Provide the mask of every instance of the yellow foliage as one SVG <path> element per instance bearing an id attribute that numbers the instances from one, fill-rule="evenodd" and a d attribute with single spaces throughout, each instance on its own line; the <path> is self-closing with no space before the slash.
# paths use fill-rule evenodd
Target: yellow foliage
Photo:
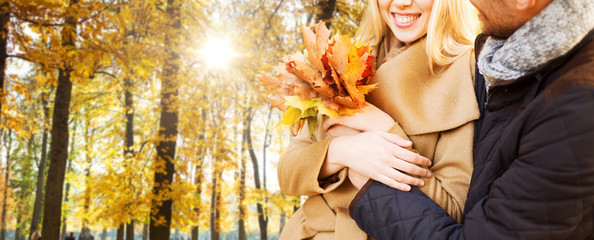
<path id="1" fill-rule="evenodd" d="M 148 224 L 153 200 L 173 200 L 172 228 L 179 228 L 186 233 L 195 225 L 204 231 L 210 227 L 210 213 L 216 209 L 220 214 L 220 230 L 229 233 L 236 230 L 239 213 L 239 194 L 245 194 L 244 206 L 248 232 L 258 231 L 256 203 L 262 204 L 272 227 L 282 214 L 290 216 L 299 203 L 298 198 L 281 195 L 275 183 L 274 172 L 278 157 L 291 138 L 286 130 L 274 129 L 272 123 L 281 121 L 281 112 L 269 112 L 266 94 L 254 78 L 262 72 L 268 72 L 281 56 L 304 48 L 298 26 L 317 11 L 306 7 L 316 5 L 305 0 L 271 1 L 181 1 L 181 28 L 175 28 L 167 14 L 165 1 L 115 1 L 81 0 L 69 10 L 67 6 L 73 1 L 59 0 L 12 1 L 8 51 L 12 57 L 8 63 L 3 95 L 0 128 L 3 154 L 8 137 L 15 143 L 12 151 L 20 159 L 12 164 L 18 170 L 12 178 L 34 187 L 41 150 L 43 132 L 47 129 L 51 139 L 51 118 L 60 69 L 70 70 L 70 80 L 73 84 L 70 106 L 68 157 L 70 164 L 65 177 L 69 187 L 69 200 L 63 203 L 63 214 L 67 219 L 69 227 L 80 227 L 82 221 L 88 221 L 93 231 L 117 227 L 132 220 Z M 196 47 L 214 35 L 229 38 L 237 54 L 227 69 L 220 71 L 205 68 L 207 64 L 196 56 Z M 178 95 L 170 104 L 178 110 L 177 136 L 170 138 L 158 137 L 162 96 L 162 81 L 173 72 Z M 155 173 L 165 172 L 165 162 L 157 157 L 156 145 L 161 141 L 176 139 L 174 181 L 154 184 Z M 293 110 L 293 117 L 314 117 L 312 108 L 330 116 L 337 115 L 314 98 L 303 102 L 287 99 Z M 253 149 L 258 164 L 259 180 L 263 180 L 264 169 L 263 154 L 265 146 L 266 164 L 267 190 L 255 188 L 254 166 L 248 152 Z M 76 22 L 74 46 L 63 46 L 65 18 L 71 14 Z M 127 114 L 133 114 L 133 144 L 129 149 L 126 145 Z M 341 18 L 331 22 L 342 32 L 349 32 L 343 23 L 350 21 L 340 12 Z M 9 207 L 14 206 L 18 189 L 9 188 Z M 252 145 L 248 147 L 243 134 L 250 123 Z M 18 207 L 21 214 L 29 223 L 32 209 Z M 360 5 L 338 0 L 340 10 L 351 12 L 346 6 Z M 168 224 L 164 216 L 152 218 L 155 224 Z M 239 185 L 239 172 L 245 173 L 245 185 Z M 126 106 L 126 91 L 131 97 L 133 106 Z M 22 206 L 31 205 L 32 198 L 23 198 Z M 220 194 L 220 202 L 211 202 L 212 195 Z M 9 214 L 10 223 L 14 222 L 16 210 Z M 171 51 L 178 51 L 179 59 L 172 58 Z M 45 116 L 44 101 L 48 108 L 49 116 Z M 153 195 L 153 187 L 161 190 Z"/>

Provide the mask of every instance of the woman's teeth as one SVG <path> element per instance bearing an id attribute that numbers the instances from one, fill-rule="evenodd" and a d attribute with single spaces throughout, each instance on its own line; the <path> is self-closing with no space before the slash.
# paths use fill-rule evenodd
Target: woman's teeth
<path id="1" fill-rule="evenodd" d="M 395 18 L 397 22 L 405 24 L 413 21 L 419 18 L 421 16 L 419 15 L 395 15 Z"/>

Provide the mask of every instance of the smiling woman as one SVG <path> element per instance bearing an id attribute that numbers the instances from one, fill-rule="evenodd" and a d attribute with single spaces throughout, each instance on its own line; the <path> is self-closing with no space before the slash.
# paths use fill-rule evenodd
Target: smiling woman
<path id="1" fill-rule="evenodd" d="M 230 41 L 226 39 L 210 39 L 202 48 L 199 53 L 204 62 L 208 68 L 226 69 L 233 58 L 237 56 L 237 55 L 233 50 L 231 46 Z"/>

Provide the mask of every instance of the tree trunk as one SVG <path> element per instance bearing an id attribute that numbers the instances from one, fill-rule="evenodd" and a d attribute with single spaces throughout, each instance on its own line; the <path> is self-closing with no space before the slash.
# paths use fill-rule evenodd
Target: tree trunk
<path id="1" fill-rule="evenodd" d="M 47 150 L 48 134 L 47 130 L 49 122 L 49 113 L 48 98 L 47 94 L 42 94 L 42 103 L 44 111 L 43 128 L 42 144 L 41 157 L 38 170 L 37 178 L 36 191 L 32 216 L 30 230 L 29 239 L 31 239 L 31 235 L 38 230 L 38 225 L 41 217 L 40 213 L 42 212 L 42 202 L 45 175 Z"/>
<path id="2" fill-rule="evenodd" d="M 252 114 L 253 114 L 251 107 L 247 112 L 246 119 L 244 123 L 245 124 L 244 133 L 244 140 L 247 145 L 249 154 L 252 161 L 254 172 L 254 177 L 255 185 L 256 189 L 261 190 L 262 188 L 260 181 L 259 171 L 259 167 L 256 155 L 254 149 L 251 137 L 251 123 L 253 118 Z M 260 229 L 260 236 L 262 240 L 267 240 L 267 222 L 268 220 L 264 213 L 263 208 L 261 201 L 259 201 L 256 203 L 258 215 L 258 221 Z"/>
<path id="3" fill-rule="evenodd" d="M 203 176 L 202 178 L 202 166 L 204 157 L 200 154 L 198 156 L 202 158 L 202 159 L 199 165 L 197 165 L 195 170 L 196 174 L 195 179 L 195 184 L 197 185 L 196 194 L 198 199 L 202 198 L 201 197 L 202 187 Z M 191 235 L 191 239 L 194 240 L 198 240 L 199 238 L 199 224 L 196 224 L 196 225 L 192 227 Z M 200 210 L 201 206 L 199 206 L 195 208 L 195 212 L 196 216 L 200 217 Z M 200 152 L 204 151 L 202 150 L 202 148 Z"/>
<path id="4" fill-rule="evenodd" d="M 67 220 L 66 216 L 63 216 L 62 222 L 62 226 L 61 235 L 60 239 L 63 239 L 68 235 L 67 230 Z M 70 186 L 71 186 L 70 182 L 67 182 L 65 188 L 64 203 L 68 203 L 69 199 L 69 194 Z M 76 131 L 74 131 L 72 137 L 72 141 L 69 143 L 71 144 L 70 149 L 70 154 L 68 155 L 72 156 L 74 151 L 74 144 L 76 141 Z M 72 159 L 68 159 L 67 164 L 67 170 L 65 171 L 69 172 L 72 171 Z M 73 129 L 77 129 L 76 123 L 75 121 L 73 125 Z"/>
<path id="5" fill-rule="evenodd" d="M 194 226 L 191 231 L 191 240 L 198 240 L 199 236 L 199 228 L 198 226 Z"/>
<path id="6" fill-rule="evenodd" d="M 126 240 L 134 240 L 134 220 L 132 219 L 126 226 Z"/>
<path id="7" fill-rule="evenodd" d="M 173 203 L 172 199 L 158 200 L 158 196 L 162 196 L 170 190 L 170 186 L 173 180 L 174 172 L 174 163 L 178 130 L 178 113 L 177 98 L 179 85 L 177 79 L 178 75 L 180 58 L 178 53 L 174 49 L 169 49 L 169 56 L 163 67 L 163 74 L 161 96 L 161 115 L 159 129 L 158 140 L 156 150 L 157 155 L 155 161 L 155 166 L 165 166 L 164 171 L 155 171 L 154 178 L 154 183 L 152 192 L 154 197 L 151 204 L 150 233 L 150 239 L 169 239 L 171 222 L 172 208 Z M 181 29 L 180 0 L 167 0 L 166 14 L 171 23 L 170 28 L 165 37 L 165 42 L 170 46 L 175 46 L 175 40 Z M 157 225 L 155 219 L 160 219 L 164 220 L 164 224 Z M 162 162 L 166 164 L 158 164 Z"/>
<path id="8" fill-rule="evenodd" d="M 283 229 L 286 223 L 286 214 L 285 212 L 281 210 L 280 217 L 279 229 L 279 233 L 282 232 Z"/>
<path id="9" fill-rule="evenodd" d="M 21 233 L 22 233 L 22 211 L 23 210 L 19 209 L 17 215 L 16 224 L 17 222 L 17 228 L 15 230 L 15 239 L 18 240 L 22 239 L 22 237 L 23 237 Z"/>
<path id="10" fill-rule="evenodd" d="M 126 119 L 125 139 L 124 158 L 127 159 L 131 159 L 136 154 L 133 148 L 134 142 L 134 116 L 133 105 L 132 84 L 131 80 L 127 77 L 124 81 L 125 96 L 125 108 L 124 108 Z M 132 218 L 126 226 L 126 240 L 134 240 L 134 221 Z M 129 182 L 133 181 L 130 178 Z"/>
<path id="11" fill-rule="evenodd" d="M 10 19 L 10 6 L 8 0 L 4 0 L 2 4 L 0 4 L 0 99 L 4 99 L 4 85 L 5 71 L 7 55 L 7 50 L 8 28 L 8 23 Z M 0 114 L 2 111 L 2 101 L 0 101 Z"/>
<path id="12" fill-rule="evenodd" d="M 239 220 L 238 224 L 239 230 L 238 236 L 239 240 L 246 240 L 247 236 L 245 227 L 246 211 L 245 201 L 246 195 L 246 186 L 245 182 L 246 176 L 246 164 L 245 147 L 242 143 L 240 159 L 240 163 L 239 184 L 239 205 L 238 209 L 239 215 Z"/>
<path id="13" fill-rule="evenodd" d="M 91 187 L 89 182 L 91 165 L 92 165 L 92 160 L 90 154 L 90 146 L 92 143 L 92 136 L 94 135 L 94 131 L 90 129 L 90 120 L 88 114 L 85 117 L 85 130 L 84 134 L 85 144 L 84 148 L 85 152 L 85 157 L 87 162 L 87 166 L 85 168 L 85 189 L 83 211 L 82 221 L 82 225 L 79 237 L 79 240 L 86 240 L 89 236 L 90 232 L 89 225 L 89 220 L 88 218 L 91 199 L 90 201 L 90 189 Z"/>
<path id="14" fill-rule="evenodd" d="M 124 155 L 126 159 L 127 158 L 133 156 L 135 153 L 133 148 L 134 142 L 134 132 L 133 128 L 134 124 L 133 98 L 131 91 L 132 85 L 131 80 L 128 78 L 124 80 L 125 96 L 125 105 L 124 109 L 126 118 L 125 141 Z"/>
<path id="15" fill-rule="evenodd" d="M 200 160 L 195 169 L 195 175 L 194 182 L 196 185 L 196 195 L 197 199 L 201 199 L 203 177 L 202 173 L 204 161 L 204 156 L 206 152 L 206 148 L 203 143 L 203 142 L 206 137 L 206 123 L 207 117 L 205 109 L 201 109 L 202 124 L 203 124 L 201 129 L 202 133 L 197 137 L 200 142 L 200 148 L 197 155 Z M 191 234 L 191 240 L 199 240 L 199 225 L 197 222 L 196 225 L 192 227 Z M 195 207 L 195 213 L 198 219 L 200 215 L 201 205 Z"/>
<path id="16" fill-rule="evenodd" d="M 272 108 L 269 108 L 269 112 L 267 118 L 267 123 L 266 121 L 264 140 L 262 151 L 262 162 L 263 180 L 262 184 L 263 189 L 262 194 L 263 192 L 262 198 L 263 206 L 268 206 L 269 198 L 267 188 L 267 170 L 266 166 L 267 162 L 267 149 L 271 144 L 272 140 L 272 136 L 269 128 L 271 120 L 272 112 Z M 268 216 L 264 215 L 264 224 L 267 225 L 268 221 Z M 250 133 L 251 135 L 251 127 L 250 129 Z M 265 228 L 267 231 L 267 226 Z M 250 135 L 250 140 L 251 140 L 251 136 Z M 254 146 L 252 145 L 250 144 L 250 146 Z M 251 125 L 251 120 L 250 123 Z M 252 150 L 253 152 L 253 147 Z"/>
<path id="17" fill-rule="evenodd" d="M 125 224 L 120 224 L 120 225 L 117 230 L 116 239 L 117 240 L 124 240 Z"/>
<path id="18" fill-rule="evenodd" d="M 102 240 L 106 240 L 107 234 L 107 230 L 104 228 L 102 232 L 101 239 Z"/>
<path id="19" fill-rule="evenodd" d="M 0 240 L 6 240 L 6 219 L 7 209 L 8 191 L 10 175 L 10 170 L 11 162 L 10 153 L 12 144 L 12 140 L 11 136 L 12 131 L 10 129 L 6 137 L 9 140 L 5 141 L 7 142 L 6 162 L 6 166 L 4 180 L 4 184 L 3 201 L 0 228 Z"/>
<path id="20" fill-rule="evenodd" d="M 267 185 L 266 187 L 267 179 L 267 174 L 266 168 L 267 158 L 267 148 L 271 145 L 272 141 L 272 136 L 269 128 L 271 120 L 272 114 L 272 108 L 269 108 L 269 113 L 268 113 L 266 125 L 265 130 L 264 142 L 262 151 L 263 165 L 262 170 L 263 168 L 263 188 L 266 193 Z M 267 202 L 268 198 L 266 197 L 265 201 Z"/>
<path id="21" fill-rule="evenodd" d="M 148 226 L 147 224 L 143 224 L 142 236 L 142 240 L 147 240 L 148 236 Z"/>
<path id="22" fill-rule="evenodd" d="M 61 234 L 60 239 L 63 239 L 68 235 L 67 230 L 67 220 L 66 216 L 63 216 L 61 223 L 62 223 Z M 64 202 L 66 203 L 69 201 L 69 197 L 70 183 L 66 183 L 65 190 Z M 46 227 L 42 228 L 45 229 L 45 228 Z"/>
<path id="23" fill-rule="evenodd" d="M 29 203 L 28 201 L 30 194 L 33 190 L 31 185 L 27 184 L 22 186 L 17 192 L 17 196 L 16 213 L 17 213 L 15 235 L 15 239 L 20 240 L 25 239 L 25 230 L 27 218 L 29 211 L 28 207 Z M 33 163 L 35 160 L 35 152 L 34 141 L 35 139 L 32 133 L 29 137 L 27 144 L 26 151 L 27 152 L 26 157 L 20 165 L 22 169 L 33 169 Z"/>
<path id="24" fill-rule="evenodd" d="M 163 79 L 162 107 L 161 117 L 159 131 L 159 139 L 165 139 L 159 141 L 157 145 L 157 153 L 156 162 L 165 162 L 165 164 L 155 164 L 156 166 L 165 165 L 164 172 L 160 171 L 155 171 L 154 177 L 153 196 L 161 196 L 170 190 L 170 185 L 173 181 L 175 152 L 176 147 L 178 116 L 176 107 L 176 103 L 172 103 L 177 95 L 177 87 L 172 86 L 177 84 Z M 173 203 L 171 199 L 167 199 L 162 201 L 153 199 L 151 208 L 158 211 L 151 211 L 150 232 L 151 239 L 169 239 L 171 222 L 172 207 Z M 158 225 L 154 222 L 154 219 L 164 219 L 166 223 Z M 176 90 L 170 93 L 171 88 Z"/>
<path id="25" fill-rule="evenodd" d="M 211 200 L 210 223 L 211 240 L 220 240 L 220 233 L 221 229 L 220 225 L 220 211 L 222 207 L 222 201 L 221 197 L 222 193 L 221 187 L 223 169 L 222 161 L 225 161 L 217 156 L 212 159 L 212 195 Z M 225 140 L 221 141 L 218 139 L 224 139 L 224 131 L 218 131 L 219 135 L 215 136 L 214 148 L 213 150 L 218 153 L 222 153 L 226 150 L 223 145 Z M 217 120 L 223 119 L 223 114 L 221 108 L 217 108 L 217 113 L 213 113 L 214 119 L 212 123 L 213 126 L 217 127 L 221 126 Z M 218 102 L 215 102 L 214 105 L 218 107 Z"/>
<path id="26" fill-rule="evenodd" d="M 215 210 L 216 208 L 215 217 L 215 223 L 217 239 L 221 238 L 220 237 L 221 227 L 221 216 L 220 214 L 222 206 L 222 188 L 221 190 L 222 184 L 222 169 L 219 169 L 217 185 L 216 197 Z"/>
<path id="27" fill-rule="evenodd" d="M 215 158 L 213 162 L 212 187 L 211 207 L 210 218 L 210 226 L 211 240 L 220 240 L 220 226 L 219 221 L 220 217 L 219 212 L 219 208 L 220 188 L 218 187 L 219 173 L 219 168 L 218 159 Z"/>
<path id="28" fill-rule="evenodd" d="M 157 147 L 157 157 L 156 161 L 165 161 L 165 173 L 156 170 L 154 180 L 153 195 L 158 196 L 165 192 L 169 191 L 169 185 L 173 182 L 175 152 L 176 146 L 178 118 L 178 107 L 176 102 L 179 84 L 177 82 L 179 55 L 176 51 L 170 50 L 170 56 L 163 69 L 162 91 L 160 128 L 159 129 L 159 138 L 166 139 L 158 142 Z M 171 198 L 163 201 L 153 200 L 152 207 L 158 211 L 151 211 L 150 239 L 169 239 L 171 222 L 172 202 Z M 168 0 L 166 11 L 169 19 L 171 19 L 171 28 L 179 31 L 181 27 L 180 2 L 173 0 Z M 177 33 L 168 32 L 171 34 L 165 36 L 165 42 L 171 44 Z M 157 226 L 153 219 L 164 219 L 165 223 Z"/>
<path id="29" fill-rule="evenodd" d="M 45 192 L 45 204 L 43 218 L 43 230 L 42 235 L 44 239 L 55 239 L 59 238 L 60 232 L 60 223 L 62 207 L 62 196 L 68 153 L 69 127 L 68 129 L 69 108 L 72 89 L 72 84 L 70 78 L 72 69 L 67 62 L 63 68 L 59 70 L 58 84 L 56 92 L 53 118 L 52 125 L 50 151 L 50 163 Z M 66 11 L 67 14 L 65 24 L 62 30 L 62 44 L 67 50 L 71 50 L 75 47 L 74 42 L 76 35 L 76 18 L 72 15 L 76 12 L 72 8 L 77 4 L 78 0 L 70 0 L 69 7 L 70 11 Z"/>

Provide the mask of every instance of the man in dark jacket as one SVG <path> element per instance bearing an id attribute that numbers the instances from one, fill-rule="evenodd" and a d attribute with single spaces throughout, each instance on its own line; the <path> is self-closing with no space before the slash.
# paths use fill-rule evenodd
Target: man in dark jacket
<path id="1" fill-rule="evenodd" d="M 474 168 L 462 223 L 458 223 L 416 187 L 409 192 L 396 190 L 374 181 L 367 181 L 351 204 L 351 214 L 360 228 L 376 239 L 577 239 L 594 238 L 594 30 L 594 0 L 470 0 L 479 10 L 484 35 L 480 35 L 476 40 L 477 64 L 476 90 L 482 116 L 475 124 Z"/>

